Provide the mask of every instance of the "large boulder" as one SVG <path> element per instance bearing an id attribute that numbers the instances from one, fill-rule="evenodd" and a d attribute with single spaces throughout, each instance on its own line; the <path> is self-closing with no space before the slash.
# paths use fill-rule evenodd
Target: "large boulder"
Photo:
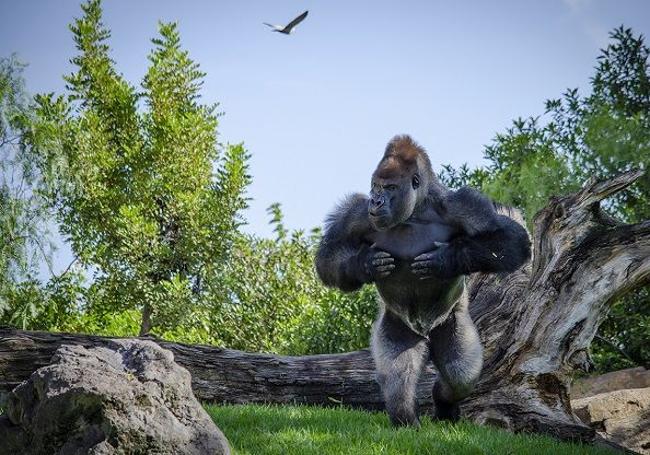
<path id="1" fill-rule="evenodd" d="M 576 380 L 571 387 L 571 398 L 576 399 L 613 391 L 618 390 L 650 387 L 650 371 L 641 366 L 638 367 L 615 371 L 596 376 L 581 378 Z"/>
<path id="2" fill-rule="evenodd" d="M 88 349 L 77 345 L 64 345 L 57 350 L 50 365 L 40 368 L 9 394 L 5 415 L 0 418 L 0 455 L 19 454 L 31 455 L 114 454 L 201 454 L 229 454 L 228 442 L 192 394 L 189 372 L 175 363 L 171 352 L 163 349 L 150 340 L 110 340 L 107 346 Z"/>
<path id="3" fill-rule="evenodd" d="M 650 454 L 650 387 L 646 388 L 628 389 L 607 392 L 571 401 L 572 407 L 576 415 L 583 421 L 599 432 L 605 439 L 612 441 L 634 451 L 645 454 Z"/>

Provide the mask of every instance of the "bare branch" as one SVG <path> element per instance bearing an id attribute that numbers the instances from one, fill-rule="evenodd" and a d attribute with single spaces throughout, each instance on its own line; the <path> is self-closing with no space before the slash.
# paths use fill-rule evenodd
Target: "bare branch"
<path id="1" fill-rule="evenodd" d="M 75 257 L 62 272 L 57 275 L 52 277 L 52 281 L 58 282 L 59 281 L 69 272 L 74 264 L 78 262 L 79 258 Z"/>
<path id="2" fill-rule="evenodd" d="M 580 191 L 575 196 L 575 205 L 581 208 L 585 208 L 610 196 L 611 195 L 621 191 L 629 186 L 645 174 L 644 170 L 634 169 L 620 174 L 612 178 L 604 180 L 598 181 L 592 178 L 588 180 Z"/>

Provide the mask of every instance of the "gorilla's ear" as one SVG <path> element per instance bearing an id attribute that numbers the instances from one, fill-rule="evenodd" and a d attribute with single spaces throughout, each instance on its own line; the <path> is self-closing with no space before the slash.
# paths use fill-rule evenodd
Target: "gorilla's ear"
<path id="1" fill-rule="evenodd" d="M 417 173 L 413 175 L 412 181 L 412 185 L 413 189 L 417 189 L 420 185 L 420 177 Z"/>

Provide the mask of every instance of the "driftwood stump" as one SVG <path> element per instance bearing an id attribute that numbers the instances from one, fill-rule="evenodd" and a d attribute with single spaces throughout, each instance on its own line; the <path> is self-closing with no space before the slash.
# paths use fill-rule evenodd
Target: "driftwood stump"
<path id="1" fill-rule="evenodd" d="M 642 175 L 642 171 L 630 171 L 605 181 L 590 181 L 576 194 L 552 199 L 534 218 L 533 261 L 514 273 L 502 276 L 474 274 L 469 281 L 471 311 L 485 347 L 485 366 L 476 391 L 462 403 L 462 413 L 475 422 L 493 424 L 515 431 L 543 432 L 559 438 L 592 442 L 596 436 L 593 430 L 579 421 L 572 412 L 569 400 L 570 381 L 573 371 L 589 367 L 588 348 L 612 300 L 631 289 L 648 283 L 650 276 L 650 220 L 631 225 L 620 223 L 601 211 L 600 202 L 608 196 L 627 187 Z M 382 404 L 369 352 L 365 350 L 345 354 L 290 357 L 250 353 L 205 346 L 191 346 L 160 341 L 160 345 L 174 352 L 176 361 L 191 371 L 194 392 L 199 399 L 214 402 L 243 403 L 259 402 L 333 405 L 339 403 L 370 409 L 382 409 Z M 28 377 L 34 370 L 46 364 L 60 344 L 102 345 L 108 342 L 100 337 L 0 329 L 0 392 L 6 392 Z M 421 380 L 418 393 L 421 412 L 431 406 L 430 391 L 436 374 L 429 368 Z"/>

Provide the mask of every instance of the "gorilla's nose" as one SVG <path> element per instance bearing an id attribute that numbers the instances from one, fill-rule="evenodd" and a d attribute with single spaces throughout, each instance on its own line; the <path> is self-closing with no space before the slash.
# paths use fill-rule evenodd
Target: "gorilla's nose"
<path id="1" fill-rule="evenodd" d="M 375 211 L 383 206 L 385 202 L 385 198 L 382 196 L 379 196 L 371 198 L 371 209 Z"/>

